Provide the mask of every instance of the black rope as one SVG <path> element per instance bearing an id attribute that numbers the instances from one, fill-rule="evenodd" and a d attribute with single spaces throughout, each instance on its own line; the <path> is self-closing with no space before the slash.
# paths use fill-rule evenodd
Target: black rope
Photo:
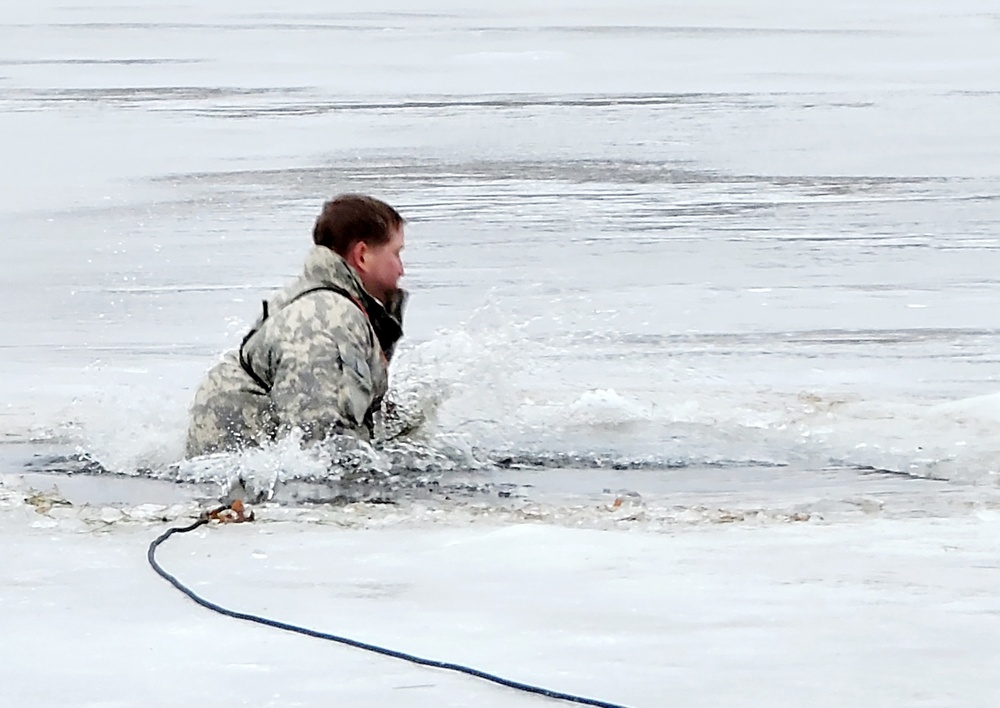
<path id="1" fill-rule="evenodd" d="M 155 557 L 156 549 L 172 535 L 189 532 L 209 522 L 209 517 L 204 517 L 186 527 L 174 527 L 167 530 L 150 544 L 147 554 L 148 562 L 156 573 L 193 601 L 210 610 L 229 617 L 339 643 L 360 649 L 407 661 L 423 666 L 458 672 L 521 691 L 563 701 L 603 708 L 626 708 L 620 705 L 554 691 L 507 679 L 482 671 L 457 664 L 427 659 L 355 640 L 228 609 L 204 599 L 195 593 L 161 567 Z"/>

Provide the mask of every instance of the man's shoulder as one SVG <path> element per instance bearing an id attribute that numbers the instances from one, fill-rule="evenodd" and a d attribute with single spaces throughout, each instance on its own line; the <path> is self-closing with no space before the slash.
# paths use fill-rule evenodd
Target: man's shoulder
<path id="1" fill-rule="evenodd" d="M 333 333 L 338 329 L 354 336 L 362 336 L 367 339 L 370 326 L 365 312 L 354 298 L 346 291 L 324 287 L 306 290 L 291 300 L 274 318 L 278 329 L 304 329 Z"/>

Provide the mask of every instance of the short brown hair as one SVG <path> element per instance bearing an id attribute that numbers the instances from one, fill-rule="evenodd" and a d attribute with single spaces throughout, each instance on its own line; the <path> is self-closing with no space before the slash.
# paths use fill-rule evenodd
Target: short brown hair
<path id="1" fill-rule="evenodd" d="M 382 245 L 390 240 L 394 231 L 406 222 L 395 209 L 386 203 L 373 197 L 356 194 L 342 194 L 325 203 L 314 227 L 313 238 L 315 244 L 325 246 L 344 257 L 355 242 L 362 241 L 371 246 Z"/>

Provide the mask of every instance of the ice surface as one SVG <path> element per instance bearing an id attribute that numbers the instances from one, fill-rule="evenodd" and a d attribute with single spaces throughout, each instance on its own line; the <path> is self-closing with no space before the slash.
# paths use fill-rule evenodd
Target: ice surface
<path id="1" fill-rule="evenodd" d="M 998 443 L 1000 64 L 997 9 L 986 0 L 857 3 L 570 1 L 479 6 L 460 0 L 377 0 L 361 10 L 308 0 L 176 6 L 129 1 L 106 5 L 63 0 L 6 7 L 0 14 L 0 217 L 5 256 L 0 262 L 0 616 L 0 704 L 167 706 L 213 699 L 245 705 L 512 705 L 537 699 L 204 615 L 143 567 L 145 544 L 169 522 L 186 522 L 237 483 L 264 498 L 258 526 L 209 530 L 164 548 L 164 562 L 214 599 L 628 705 L 995 705 Z M 358 471 L 289 442 L 236 457 L 180 463 L 187 404 L 203 371 L 244 333 L 262 297 L 298 272 L 320 202 L 341 190 L 378 193 L 408 217 L 407 285 L 414 293 L 392 379 L 398 395 L 429 418 L 416 439 L 373 451 Z"/>
<path id="2" fill-rule="evenodd" d="M 682 705 L 768 705 L 804 701 L 818 706 L 907 704 L 989 706 L 1000 698 L 990 669 L 998 660 L 995 539 L 1000 519 L 997 506 L 959 517 L 890 518 L 873 508 L 857 517 L 835 521 L 749 518 L 683 519 L 657 531 L 621 516 L 614 531 L 500 515 L 442 516 L 429 507 L 422 513 L 381 513 L 363 504 L 332 509 L 260 508 L 255 524 L 207 528 L 169 541 L 159 552 L 160 563 L 201 595 L 225 606 L 437 659 L 465 663 L 506 677 L 633 706 Z M 368 705 L 521 705 L 539 701 L 495 686 L 208 614 L 165 584 L 143 565 L 144 546 L 163 528 L 162 517 L 186 524 L 184 506 L 89 509 L 81 514 L 39 513 L 8 490 L 0 500 L 2 532 L 17 542 L 2 544 L 5 650 L 0 675 L 5 700 L 13 705 L 178 705 L 221 693 L 236 705 L 325 705 L 332 701 Z"/>

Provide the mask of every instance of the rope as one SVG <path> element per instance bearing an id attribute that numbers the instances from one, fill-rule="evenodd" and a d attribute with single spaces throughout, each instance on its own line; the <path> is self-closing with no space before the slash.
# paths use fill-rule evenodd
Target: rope
<path id="1" fill-rule="evenodd" d="M 424 666 L 462 673 L 520 691 L 543 696 L 548 698 L 601 708 L 626 708 L 620 705 L 550 690 L 507 679 L 479 670 L 458 664 L 427 659 L 348 638 L 228 609 L 202 598 L 161 567 L 155 557 L 157 548 L 173 535 L 187 533 L 209 523 L 211 515 L 206 515 L 188 526 L 170 528 L 152 542 L 148 548 L 147 560 L 155 572 L 189 598 L 201 606 L 225 616 L 338 643 Z"/>

